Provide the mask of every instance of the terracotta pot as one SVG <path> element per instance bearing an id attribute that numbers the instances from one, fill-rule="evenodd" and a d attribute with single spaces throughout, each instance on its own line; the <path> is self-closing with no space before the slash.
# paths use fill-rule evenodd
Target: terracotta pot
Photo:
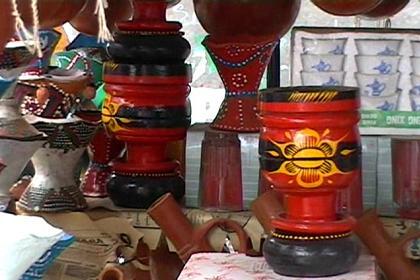
<path id="1" fill-rule="evenodd" d="M 200 252 L 210 252 L 214 251 L 207 238 L 213 229 L 219 226 L 226 229 L 234 231 L 237 234 L 240 241 L 240 248 L 237 250 L 241 253 L 246 253 L 250 248 L 250 240 L 247 234 L 243 229 L 240 224 L 234 221 L 226 219 L 214 219 L 207 222 L 196 228 L 193 228 L 192 224 L 183 213 L 182 210 L 171 194 L 166 194 L 158 200 L 146 211 L 159 226 L 175 247 L 180 258 L 185 262 L 187 261 L 192 254 Z"/>
<path id="2" fill-rule="evenodd" d="M 254 37 L 261 37 L 274 40 L 282 36 L 287 32 L 294 22 L 300 8 L 300 0 L 232 0 L 228 1 L 222 0 L 194 0 L 194 9 L 201 24 L 208 33 L 218 42 L 255 42 Z M 221 16 L 222 11 L 225 16 Z"/>
<path id="3" fill-rule="evenodd" d="M 341 16 L 351 16 L 363 14 L 371 11 L 377 7 L 384 0 L 333 0 L 335 1 L 327 0 L 311 0 L 314 4 L 324 11 L 331 14 Z"/>
<path id="4" fill-rule="evenodd" d="M 149 271 L 143 271 L 137 268 L 135 265 L 131 264 L 122 265 L 112 264 L 107 264 L 104 269 L 99 276 L 99 280 L 147 280 L 151 279 Z"/>
<path id="5" fill-rule="evenodd" d="M 289 87 L 261 91 L 259 107 L 262 126 L 259 149 L 261 167 L 263 175 L 284 195 L 283 202 L 285 213 L 273 220 L 274 231 L 264 246 L 264 254 L 267 261 L 277 273 L 298 277 L 318 277 L 329 276 L 348 272 L 357 261 L 359 250 L 357 243 L 351 236 L 353 220 L 347 217 L 339 217 L 337 210 L 337 198 L 340 190 L 348 188 L 358 173 L 360 162 L 360 137 L 358 128 L 360 100 L 358 88 L 340 87 Z M 287 266 L 280 260 L 285 258 L 290 259 Z"/>
<path id="6" fill-rule="evenodd" d="M 266 233 L 270 233 L 274 229 L 272 221 L 281 215 L 284 211 L 283 207 L 279 198 L 278 192 L 274 191 L 275 190 L 270 190 L 261 195 L 255 200 L 252 202 L 251 207 L 253 213 L 263 227 Z"/>
<path id="7" fill-rule="evenodd" d="M 60 26 L 75 17 L 82 9 L 85 5 L 87 0 L 38 0 L 38 9 L 40 24 L 40 28 L 51 28 L 55 27 Z M 33 23 L 33 15 L 31 5 L 32 0 L 17 0 L 18 10 L 21 14 L 24 21 L 27 26 L 31 26 Z"/>
<path id="8" fill-rule="evenodd" d="M 414 240 L 420 238 L 420 230 L 414 230 L 408 232 L 408 233 L 397 239 L 393 239 L 385 230 L 383 225 L 374 210 L 372 210 L 365 213 L 357 222 L 354 231 L 368 248 L 370 251 L 376 258 L 377 263 L 385 274 L 388 280 L 420 280 L 420 267 L 416 266 L 412 261 L 407 258 L 405 254 L 407 246 Z"/>
<path id="9" fill-rule="evenodd" d="M 80 32 L 93 36 L 97 36 L 99 30 L 98 25 L 98 20 L 96 15 L 94 14 L 97 0 L 86 0 L 87 2 L 83 9 L 69 22 L 74 28 Z M 132 4 L 131 0 L 108 0 L 108 7 L 105 12 L 106 13 L 107 25 L 111 32 L 116 31 L 116 27 L 115 23 L 118 21 L 122 21 L 130 19 L 132 16 Z"/>
<path id="10" fill-rule="evenodd" d="M 12 37 L 14 33 L 14 25 L 15 21 L 13 16 L 12 15 L 12 10 L 11 1 L 1 1 L 0 4 L 0 9 L 2 12 L 2 16 L 0 19 L 0 53 L 2 52 L 4 47 L 6 44 Z"/>
<path id="11" fill-rule="evenodd" d="M 393 16 L 400 12 L 409 2 L 409 0 L 382 0 L 381 4 L 372 10 L 366 13 L 362 14 L 362 16 L 371 19 L 378 20 L 384 18 L 388 18 Z"/>
<path id="12" fill-rule="evenodd" d="M 112 265 L 108 264 L 109 265 L 106 265 L 104 269 L 99 276 L 99 280 L 124 280 L 135 279 L 134 272 L 135 274 L 134 268 L 131 266 L 120 266 L 113 264 Z"/>

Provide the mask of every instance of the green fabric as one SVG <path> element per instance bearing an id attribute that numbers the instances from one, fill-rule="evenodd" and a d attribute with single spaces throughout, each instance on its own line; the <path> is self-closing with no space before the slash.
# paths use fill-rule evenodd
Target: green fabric
<path id="1" fill-rule="evenodd" d="M 102 108 L 104 100 L 106 96 L 106 93 L 104 88 L 104 84 L 103 84 L 97 89 L 95 98 L 92 100 L 95 105 L 98 108 Z"/>

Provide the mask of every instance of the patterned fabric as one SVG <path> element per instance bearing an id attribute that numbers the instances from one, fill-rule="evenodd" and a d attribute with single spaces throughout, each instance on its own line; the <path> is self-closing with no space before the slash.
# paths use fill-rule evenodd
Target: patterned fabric
<path id="1" fill-rule="evenodd" d="M 57 257 L 68 247 L 75 241 L 74 237 L 70 235 L 66 234 L 56 243 L 35 263 L 21 276 L 20 280 L 38 280 L 36 279 L 43 280 L 43 275 L 48 268 Z"/>
<path id="2" fill-rule="evenodd" d="M 297 278 L 282 276 L 275 273 L 268 265 L 262 257 L 256 258 L 246 256 L 242 254 L 201 253 L 192 256 L 184 268 L 178 280 L 235 280 L 239 279 L 244 280 L 297 280 Z M 315 278 L 319 280 L 325 279 L 332 280 L 376 280 L 374 256 L 362 255 L 353 270 L 349 273 L 332 277 L 322 278 Z M 312 279 L 314 278 L 299 278 L 299 280 Z"/>

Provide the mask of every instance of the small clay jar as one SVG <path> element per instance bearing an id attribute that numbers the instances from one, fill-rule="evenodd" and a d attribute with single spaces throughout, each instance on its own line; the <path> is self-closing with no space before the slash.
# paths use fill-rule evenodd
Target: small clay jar
<path id="1" fill-rule="evenodd" d="M 136 277 L 136 272 L 135 267 L 131 266 L 106 265 L 102 273 L 101 273 L 99 277 L 99 280 L 143 280 L 143 279 Z"/>
<path id="2" fill-rule="evenodd" d="M 69 21 L 72 26 L 77 30 L 82 33 L 89 34 L 87 35 L 97 36 L 99 28 L 98 25 L 97 14 L 95 16 L 96 0 L 86 0 L 86 4 L 83 8 L 73 19 Z M 108 0 L 108 7 L 105 11 L 106 18 L 108 27 L 111 32 L 116 31 L 116 27 L 115 23 L 118 21 L 122 21 L 130 19 L 132 16 L 132 4 L 131 0 Z"/>
<path id="3" fill-rule="evenodd" d="M 40 28 L 51 28 L 55 27 L 60 26 L 70 20 L 79 13 L 81 9 L 85 6 L 87 0 L 38 0 L 37 7 L 38 7 L 38 11 Z M 32 0 L 17 0 L 18 10 L 21 14 L 24 21 L 26 25 L 30 26 L 34 23 L 33 16 L 33 12 L 31 6 Z"/>
<path id="4" fill-rule="evenodd" d="M 384 0 L 333 0 L 335 1 L 327 0 L 311 0 L 313 4 L 314 4 L 319 8 L 328 13 L 339 16 L 351 16 L 363 14 L 371 11 L 377 7 Z M 395 0 L 390 0 L 393 1 Z"/>
<path id="5" fill-rule="evenodd" d="M 150 251 L 148 246 L 140 239 L 138 242 L 136 249 L 130 256 L 122 256 L 118 255 L 122 252 L 118 252 L 121 247 L 117 248 L 116 257 L 118 258 L 123 257 L 126 263 L 122 263 L 109 262 L 104 268 L 98 278 L 100 280 L 150 280 L 150 268 L 149 263 Z"/>

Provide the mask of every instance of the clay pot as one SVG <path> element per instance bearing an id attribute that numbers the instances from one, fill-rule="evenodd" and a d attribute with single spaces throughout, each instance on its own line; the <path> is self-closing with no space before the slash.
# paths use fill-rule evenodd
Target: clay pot
<path id="1" fill-rule="evenodd" d="M 381 4 L 372 10 L 366 13 L 362 14 L 362 16 L 367 18 L 376 20 L 384 18 L 388 18 L 393 16 L 400 12 L 409 2 L 409 0 L 382 0 Z"/>
<path id="2" fill-rule="evenodd" d="M 251 208 L 253 213 L 257 219 L 263 227 L 266 233 L 270 233 L 274 228 L 272 224 L 273 220 L 280 216 L 280 215 L 284 210 L 282 205 L 279 199 L 279 193 L 273 190 L 270 190 L 261 195 L 255 200 L 252 203 Z"/>
<path id="3" fill-rule="evenodd" d="M 40 28 L 51 28 L 55 27 L 60 26 L 70 20 L 74 17 L 79 13 L 86 3 L 86 0 L 38 0 L 38 9 L 40 24 Z M 31 5 L 32 0 L 18 0 L 18 10 L 21 14 L 25 24 L 29 26 L 33 24 L 33 15 Z"/>
<path id="4" fill-rule="evenodd" d="M 96 0 L 86 0 L 87 2 L 83 9 L 69 22 L 74 28 L 80 32 L 93 36 L 97 36 L 99 28 L 98 25 L 97 15 L 95 15 Z M 115 23 L 118 21 L 122 21 L 130 19 L 132 16 L 132 4 L 131 0 L 108 0 L 108 7 L 105 11 L 106 15 L 107 25 L 111 32 L 116 31 L 116 27 Z"/>
<path id="5" fill-rule="evenodd" d="M 220 42 L 253 42 L 249 38 L 260 37 L 264 37 L 271 39 L 280 37 L 286 33 L 294 22 L 300 8 L 300 0 L 233 0 L 229 1 L 223 0 L 194 0 L 194 6 L 196 14 L 201 24 L 208 33 L 216 40 Z M 222 13 L 227 16 L 221 16 Z"/>
<path id="6" fill-rule="evenodd" d="M 354 231 L 368 248 L 372 254 L 376 257 L 377 262 L 386 276 L 388 280 L 420 280 L 420 267 L 417 266 L 407 258 L 405 254 L 407 246 L 415 239 L 420 238 L 420 231 L 416 230 L 409 231 L 407 234 L 397 239 L 393 239 L 385 230 L 383 225 L 374 210 L 372 210 L 365 213 L 357 222 Z"/>
<path id="7" fill-rule="evenodd" d="M 341 16 L 351 16 L 363 14 L 371 11 L 377 7 L 384 0 L 333 0 L 335 1 L 327 0 L 311 0 L 313 4 L 314 4 L 321 9 L 326 12 L 334 15 Z"/>
<path id="8" fill-rule="evenodd" d="M 0 4 L 0 10 L 2 11 L 2 15 L 0 19 L 0 53 L 2 52 L 4 47 L 6 44 L 12 37 L 14 33 L 14 23 L 15 21 L 13 15 L 12 17 L 12 12 L 11 1 L 1 1 Z"/>
<path id="9" fill-rule="evenodd" d="M 159 225 L 163 232 L 169 239 L 175 247 L 180 258 L 185 262 L 187 261 L 192 254 L 200 252 L 210 252 L 214 251 L 206 237 L 218 226 L 234 231 L 238 236 L 240 243 L 240 248 L 237 250 L 241 253 L 245 253 L 249 250 L 250 241 L 248 236 L 241 226 L 241 225 L 234 221 L 226 219 L 214 219 L 207 222 L 196 228 L 193 228 L 192 224 L 183 213 L 182 210 L 170 193 L 168 193 L 155 202 L 147 211 L 154 221 Z"/>

